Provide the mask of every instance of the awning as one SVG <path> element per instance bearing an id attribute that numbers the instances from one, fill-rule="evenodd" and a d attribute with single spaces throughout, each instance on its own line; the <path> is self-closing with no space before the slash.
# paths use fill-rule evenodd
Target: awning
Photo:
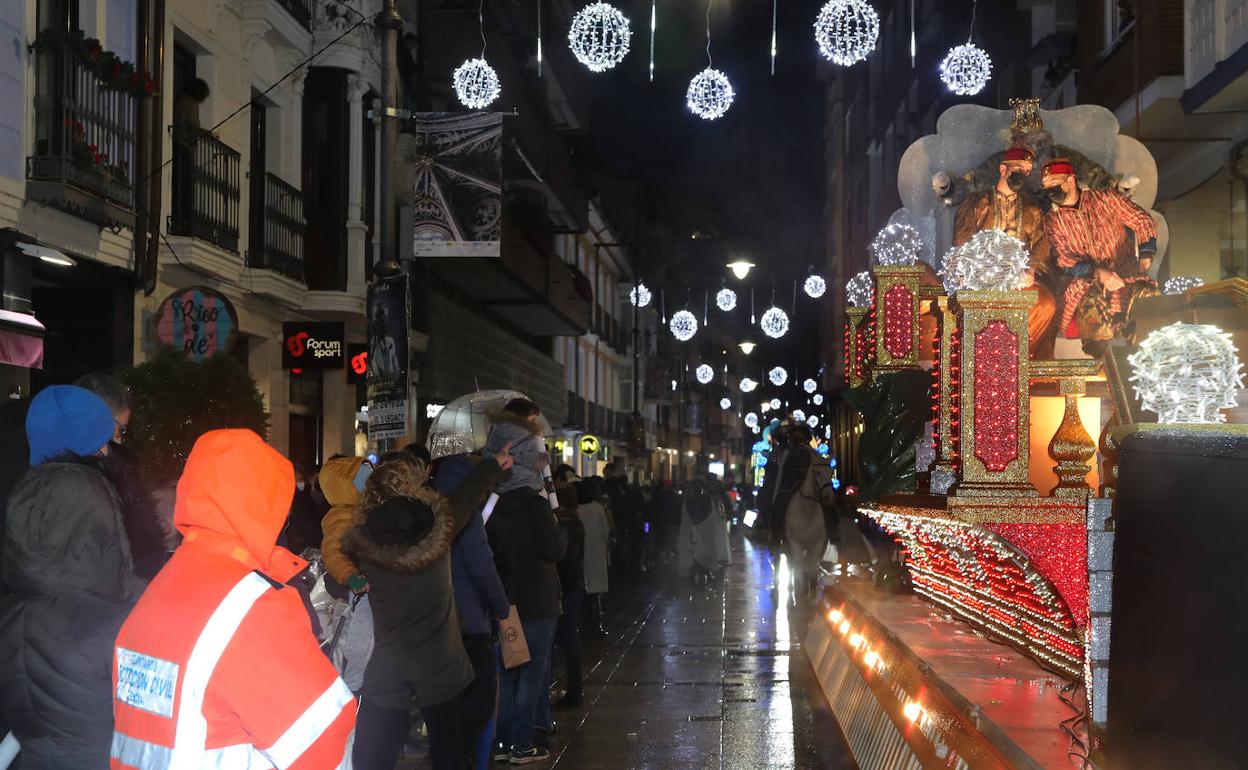
<path id="1" fill-rule="evenodd" d="M 43 369 L 45 327 L 32 315 L 12 311 L 0 310 L 0 363 L 27 368 Z"/>

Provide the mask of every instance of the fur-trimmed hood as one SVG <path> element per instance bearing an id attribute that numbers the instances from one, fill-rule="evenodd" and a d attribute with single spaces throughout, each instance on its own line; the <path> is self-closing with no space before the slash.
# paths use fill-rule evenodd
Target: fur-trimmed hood
<path id="1" fill-rule="evenodd" d="M 432 528 L 420 539 L 412 542 L 392 544 L 380 544 L 369 535 L 366 524 L 370 509 L 357 508 L 354 525 L 343 538 L 344 551 L 358 561 L 365 561 L 396 572 L 418 572 L 429 568 L 450 552 L 455 533 L 455 519 L 447 498 L 427 488 L 409 491 L 406 496 L 426 505 L 433 511 L 434 519 Z"/>

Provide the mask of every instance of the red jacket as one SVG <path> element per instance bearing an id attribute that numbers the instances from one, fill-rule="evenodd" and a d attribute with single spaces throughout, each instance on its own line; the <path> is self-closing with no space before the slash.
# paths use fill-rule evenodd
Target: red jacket
<path id="1" fill-rule="evenodd" d="M 349 767 L 357 702 L 318 647 L 299 594 L 283 584 L 305 567 L 305 562 L 275 544 L 294 494 L 293 466 L 249 430 L 222 430 L 206 433 L 196 442 L 178 485 L 174 522 L 186 539 L 150 585 L 118 634 L 113 669 L 115 726 L 110 765 L 112 769 L 292 768 L 307 770 Z"/>

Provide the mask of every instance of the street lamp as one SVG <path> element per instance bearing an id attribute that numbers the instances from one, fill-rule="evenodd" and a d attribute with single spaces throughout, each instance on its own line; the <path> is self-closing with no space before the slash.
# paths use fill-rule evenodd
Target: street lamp
<path id="1" fill-rule="evenodd" d="M 738 346 L 743 353 L 748 356 L 753 352 L 756 346 L 756 343 L 749 341 L 743 341 L 738 344 Z"/>
<path id="2" fill-rule="evenodd" d="M 744 280 L 748 275 L 750 271 L 754 266 L 754 263 L 744 260 L 738 259 L 726 265 L 733 273 L 738 280 Z"/>

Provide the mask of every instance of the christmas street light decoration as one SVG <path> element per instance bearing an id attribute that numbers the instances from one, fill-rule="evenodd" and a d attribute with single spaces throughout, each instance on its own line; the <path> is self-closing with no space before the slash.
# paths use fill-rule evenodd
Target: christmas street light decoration
<path id="1" fill-rule="evenodd" d="M 864 59 L 874 50 L 879 32 L 879 17 L 873 7 L 864 0 L 829 0 L 822 8 L 814 24 L 816 42 L 823 57 L 841 66 L 848 66 Z"/>
<path id="2" fill-rule="evenodd" d="M 644 283 L 638 283 L 629 293 L 630 302 L 634 306 L 640 308 L 645 308 L 652 302 L 652 293 Z"/>
<path id="3" fill-rule="evenodd" d="M 592 72 L 599 73 L 611 69 L 620 63 L 628 53 L 631 39 L 631 28 L 629 19 L 618 8 L 603 2 L 596 2 L 581 9 L 573 18 L 569 32 L 569 45 L 576 58 Z"/>
<path id="4" fill-rule="evenodd" d="M 812 378 L 807 378 L 803 383 L 803 388 L 806 393 L 813 395 L 818 388 L 818 383 Z"/>
<path id="5" fill-rule="evenodd" d="M 869 245 L 869 251 L 878 266 L 899 266 L 914 265 L 918 260 L 918 256 L 923 245 L 921 237 L 916 229 L 905 223 L 892 223 L 881 229 Z"/>
<path id="6" fill-rule="evenodd" d="M 706 39 L 707 67 L 692 79 L 686 92 L 687 106 L 694 114 L 706 120 L 714 120 L 723 116 L 731 106 L 735 97 L 731 83 L 723 72 L 714 68 L 710 51 L 711 43 L 710 18 L 713 0 L 708 0 L 706 16 Z"/>
<path id="7" fill-rule="evenodd" d="M 685 342 L 693 338 L 697 333 L 699 326 L 697 318 L 689 310 L 680 310 L 673 314 L 669 321 L 669 328 L 672 334 L 678 341 Z"/>
<path id="8" fill-rule="evenodd" d="M 987 53 L 972 42 L 977 8 L 977 0 L 973 4 L 973 8 L 970 29 L 966 43 L 952 48 L 940 64 L 940 77 L 951 92 L 962 96 L 970 96 L 980 93 L 991 78 L 992 67 L 990 58 Z"/>
<path id="9" fill-rule="evenodd" d="M 806 422 L 809 427 L 813 429 L 816 428 L 819 423 L 819 419 L 816 415 L 812 415 L 807 418 Z"/>
<path id="10" fill-rule="evenodd" d="M 747 260 L 738 259 L 726 265 L 732 272 L 735 277 L 739 280 L 744 280 L 748 275 L 750 271 L 755 265 Z"/>
<path id="11" fill-rule="evenodd" d="M 1145 338 L 1136 352 L 1127 357 L 1133 371 L 1130 379 L 1143 408 L 1156 412 L 1161 423 L 1222 423 L 1227 419 L 1221 410 L 1235 407 L 1244 385 L 1242 366 L 1230 334 L 1213 325 L 1177 322 L 1154 331 Z"/>
<path id="12" fill-rule="evenodd" d="M 772 409 L 778 409 L 781 407 L 781 403 L 778 398 L 774 398 L 770 401 L 770 405 Z"/>
<path id="13" fill-rule="evenodd" d="M 817 393 L 812 396 L 812 401 L 815 406 L 819 406 L 823 405 L 825 399 L 822 394 Z"/>
<path id="14" fill-rule="evenodd" d="M 709 384 L 714 378 L 714 369 L 708 364 L 703 363 L 698 366 L 695 371 L 695 376 L 699 383 L 704 384 Z"/>
<path id="15" fill-rule="evenodd" d="M 787 382 L 788 376 L 788 372 L 782 367 L 778 366 L 771 369 L 768 374 L 769 381 L 776 386 L 780 386 Z"/>
<path id="16" fill-rule="evenodd" d="M 730 399 L 726 397 L 722 397 L 719 402 L 720 408 L 725 411 L 731 409 L 732 403 Z"/>
<path id="17" fill-rule="evenodd" d="M 1191 289 L 1200 287 L 1204 285 L 1203 279 L 1190 276 L 1173 276 L 1166 281 L 1163 288 L 1163 293 L 1167 295 L 1179 295 L 1185 293 Z"/>
<path id="18" fill-rule="evenodd" d="M 732 289 L 724 287 L 716 294 L 716 305 L 721 311 L 728 312 L 734 310 L 737 304 L 737 295 Z"/>
<path id="19" fill-rule="evenodd" d="M 749 412 L 743 418 L 746 425 L 751 428 L 757 428 L 759 421 L 759 416 L 754 412 Z"/>
<path id="20" fill-rule="evenodd" d="M 783 337 L 787 332 L 789 328 L 789 319 L 787 314 L 780 308 L 773 306 L 764 312 L 759 322 L 760 327 L 765 334 L 769 337 L 777 339 Z"/>
<path id="21" fill-rule="evenodd" d="M 804 411 L 799 409 L 793 411 L 793 417 L 796 422 L 804 422 L 806 419 L 806 415 Z"/>
<path id="22" fill-rule="evenodd" d="M 1025 274 L 1030 267 L 1030 255 L 1022 241 L 1000 230 L 991 229 L 978 232 L 968 241 L 946 257 L 942 275 L 947 290 L 954 293 L 961 290 L 984 291 L 1013 291 L 1023 288 L 1026 284 Z"/>
<path id="23" fill-rule="evenodd" d="M 807 296 L 813 299 L 817 299 L 823 296 L 826 291 L 827 285 L 825 279 L 821 276 L 812 274 L 806 278 L 803 285 L 803 289 Z"/>
<path id="24" fill-rule="evenodd" d="M 747 377 L 743 377 L 739 383 L 739 389 L 744 393 L 748 393 L 753 391 L 757 388 L 758 384 L 757 382 Z"/>
<path id="25" fill-rule="evenodd" d="M 848 304 L 853 307 L 868 307 L 873 304 L 874 286 L 870 271 L 862 271 L 857 274 L 846 283 L 846 296 Z"/>
<path id="26" fill-rule="evenodd" d="M 479 29 L 482 41 L 481 57 L 467 60 L 454 71 L 452 79 L 453 88 L 460 103 L 471 109 L 483 109 L 493 103 L 501 93 L 501 84 L 496 73 L 485 59 L 487 43 L 484 32 L 483 5 L 484 0 L 480 0 L 478 10 Z"/>
<path id="27" fill-rule="evenodd" d="M 756 343 L 749 341 L 743 341 L 737 344 L 738 346 L 745 355 L 750 355 L 756 347 Z"/>

